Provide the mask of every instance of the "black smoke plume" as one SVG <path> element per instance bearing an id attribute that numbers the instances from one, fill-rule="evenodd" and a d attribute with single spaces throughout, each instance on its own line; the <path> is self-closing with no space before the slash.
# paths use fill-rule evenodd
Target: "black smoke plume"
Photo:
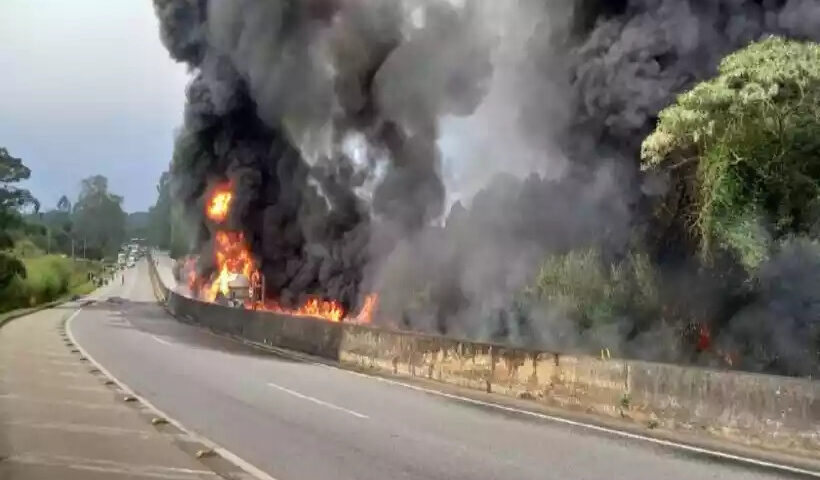
<path id="1" fill-rule="evenodd" d="M 472 7 L 455 8 L 445 3 L 415 6 L 408 2 L 321 0 L 289 1 L 244 0 L 226 1 L 155 0 L 155 8 L 161 23 L 161 36 L 173 58 L 188 64 L 195 76 L 188 89 L 184 128 L 179 138 L 172 168 L 178 199 L 188 205 L 191 214 L 201 218 L 204 198 L 213 184 L 230 180 L 236 196 L 227 225 L 245 232 L 264 272 L 268 291 L 288 306 L 307 294 L 336 299 L 351 308 L 360 301 L 359 292 L 374 220 L 382 224 L 389 240 L 419 230 L 442 213 L 445 192 L 438 174 L 439 165 L 437 117 L 446 114 L 469 115 L 482 98 L 483 87 L 491 73 L 483 38 L 474 30 L 476 13 Z M 203 221 L 198 245 L 207 247 L 211 232 Z"/>
<path id="2" fill-rule="evenodd" d="M 214 184 L 231 179 L 238 197 L 231 212 L 230 225 L 245 232 L 268 280 L 268 292 L 289 304 L 308 294 L 337 299 L 353 309 L 371 289 L 381 294 L 383 321 L 411 328 L 532 345 L 577 345 L 570 326 L 545 312 L 520 312 L 517 295 L 532 279 L 543 256 L 591 246 L 602 248 L 606 259 L 619 259 L 635 240 L 653 228 L 646 213 L 648 200 L 665 188 L 638 172 L 638 147 L 654 126 L 657 114 L 681 92 L 715 73 L 721 57 L 771 33 L 799 39 L 820 39 L 820 2 L 813 0 L 497 0 L 154 0 L 163 40 L 173 58 L 189 65 L 194 77 L 172 167 L 178 197 L 202 225 L 196 249 L 207 248 L 211 232 L 201 217 L 203 199 Z M 639 326 L 629 318 L 600 336 L 617 345 Z M 711 304 L 708 294 L 699 294 L 698 303 Z M 420 313 L 415 304 L 434 305 Z"/>

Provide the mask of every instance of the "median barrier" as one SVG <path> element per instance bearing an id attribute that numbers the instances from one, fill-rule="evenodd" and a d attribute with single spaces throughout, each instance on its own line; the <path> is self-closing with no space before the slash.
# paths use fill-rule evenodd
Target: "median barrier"
<path id="1" fill-rule="evenodd" d="M 398 332 L 363 326 L 345 325 L 340 345 L 339 362 L 357 369 L 411 377 L 421 377 L 455 385 L 539 401 L 552 406 L 634 420 L 653 428 L 658 427 L 694 432 L 702 432 L 748 445 L 800 452 L 817 458 L 820 449 L 820 382 L 814 380 L 635 361 L 531 351 L 405 332 Z"/>
<path id="2" fill-rule="evenodd" d="M 297 317 L 260 311 L 245 310 L 194 300 L 172 291 L 168 291 L 165 304 L 168 311 L 183 322 L 197 324 L 217 333 L 226 334 L 252 342 L 290 349 L 337 361 L 341 334 L 341 325 L 309 317 Z"/>
<path id="3" fill-rule="evenodd" d="M 627 361 L 629 372 L 628 392 L 632 411 L 651 413 L 669 427 L 699 430 L 761 446 L 810 452 L 814 456 L 820 455 L 820 384 L 817 380 L 733 371 L 725 371 L 639 361 Z"/>
<path id="4" fill-rule="evenodd" d="M 351 368 L 400 376 L 425 378 L 464 387 L 542 402 L 548 405 L 634 420 L 652 428 L 657 427 L 705 433 L 744 444 L 790 451 L 817 458 L 820 451 L 820 382 L 813 380 L 638 361 L 536 351 L 368 326 L 329 322 L 319 319 L 231 308 L 190 299 L 162 286 L 157 271 L 152 271 L 152 281 L 157 283 L 158 300 L 179 319 L 250 341 L 294 350 L 333 360 Z"/>
<path id="5" fill-rule="evenodd" d="M 340 348 L 340 361 L 361 369 L 376 369 L 399 375 L 423 377 L 465 387 L 522 398 L 542 400 L 562 406 L 588 406 L 594 403 L 609 413 L 617 412 L 628 389 L 626 362 L 620 361 L 601 361 L 592 357 L 567 355 L 511 348 L 500 345 L 479 343 L 404 332 L 398 332 L 363 326 L 345 325 Z"/>

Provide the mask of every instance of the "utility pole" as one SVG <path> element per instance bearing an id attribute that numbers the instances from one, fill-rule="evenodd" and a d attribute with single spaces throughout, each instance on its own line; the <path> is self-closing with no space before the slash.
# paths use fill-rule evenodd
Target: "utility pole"
<path id="1" fill-rule="evenodd" d="M 75 240 L 73 235 L 72 234 L 71 241 L 71 254 L 72 260 L 75 260 L 76 259 L 75 254 Z"/>
<path id="2" fill-rule="evenodd" d="M 87 259 L 86 258 L 86 249 L 87 243 L 86 238 L 84 235 L 83 244 L 83 260 Z"/>

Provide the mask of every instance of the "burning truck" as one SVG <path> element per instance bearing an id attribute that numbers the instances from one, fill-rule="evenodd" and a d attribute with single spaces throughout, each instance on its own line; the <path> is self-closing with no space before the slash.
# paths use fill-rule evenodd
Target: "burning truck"
<path id="1" fill-rule="evenodd" d="M 226 182 L 214 188 L 206 204 L 205 213 L 208 220 L 216 227 L 213 242 L 213 273 L 207 274 L 201 267 L 200 256 L 190 255 L 177 262 L 175 277 L 187 288 L 190 295 L 202 301 L 220 304 L 237 308 L 267 311 L 290 315 L 314 317 L 334 322 L 370 323 L 372 315 L 377 303 L 377 294 L 367 295 L 360 311 L 355 315 L 350 315 L 339 301 L 311 297 L 295 308 L 287 308 L 277 301 L 266 296 L 265 279 L 255 261 L 242 232 L 221 228 L 228 216 L 233 198 L 232 185 Z"/>

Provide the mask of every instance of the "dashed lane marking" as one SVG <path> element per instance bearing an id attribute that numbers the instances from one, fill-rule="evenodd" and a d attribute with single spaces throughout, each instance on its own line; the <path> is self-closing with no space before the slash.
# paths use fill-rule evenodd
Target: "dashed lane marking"
<path id="1" fill-rule="evenodd" d="M 343 412 L 362 419 L 369 419 L 369 416 L 360 413 L 322 400 L 306 395 L 300 393 L 295 391 L 271 382 L 268 382 L 268 386 L 279 390 L 301 399 L 332 409 Z"/>
<path id="2" fill-rule="evenodd" d="M 156 335 L 151 335 L 152 338 L 156 341 L 162 344 L 166 345 L 173 346 L 173 343 L 161 338 Z"/>

